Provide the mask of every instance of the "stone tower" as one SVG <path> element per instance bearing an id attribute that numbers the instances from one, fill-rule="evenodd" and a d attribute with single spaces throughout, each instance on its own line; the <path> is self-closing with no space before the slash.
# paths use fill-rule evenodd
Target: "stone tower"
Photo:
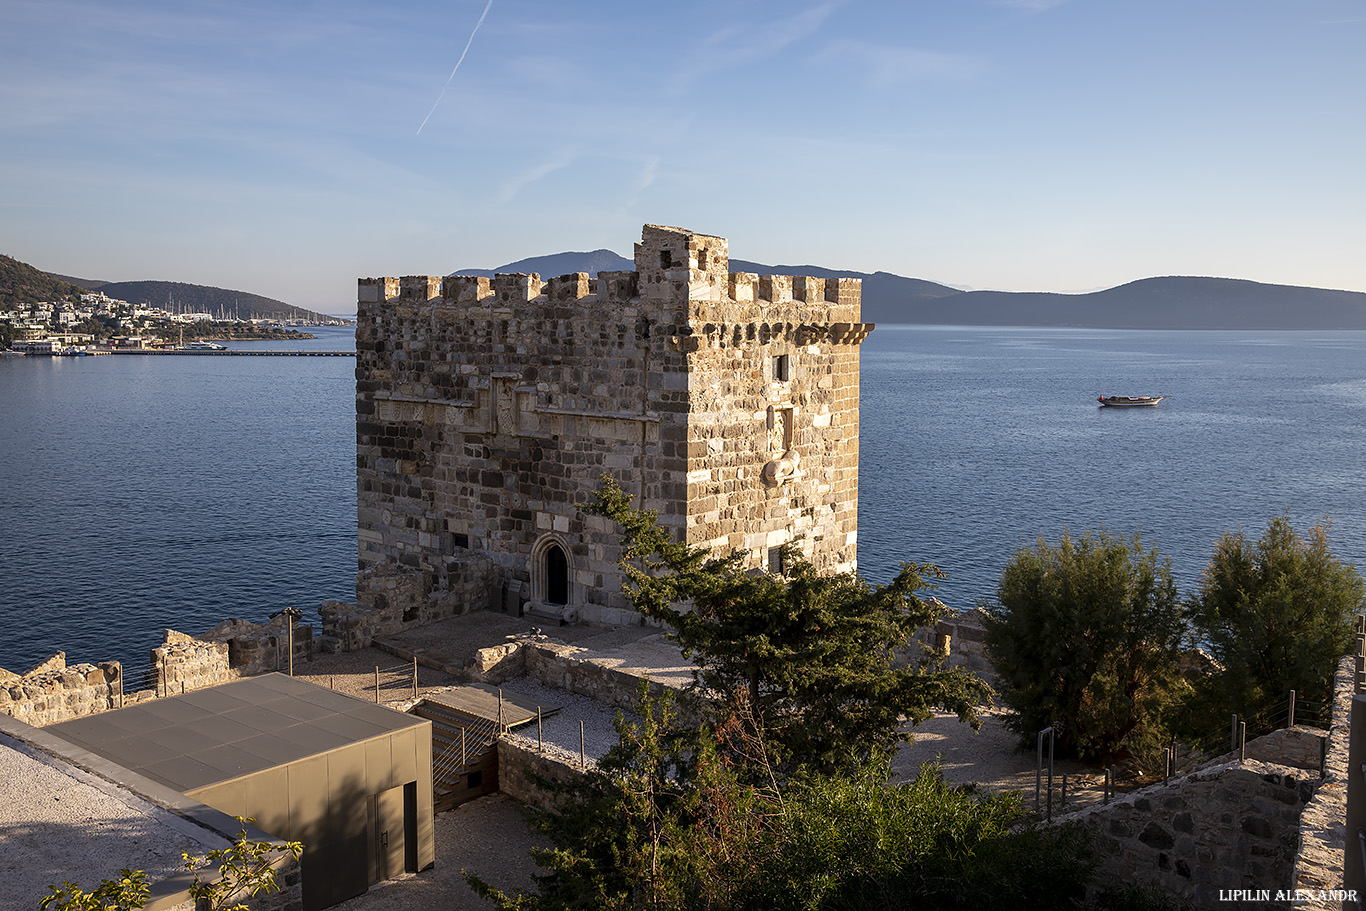
<path id="1" fill-rule="evenodd" d="M 839 572 L 856 568 L 860 343 L 873 326 L 859 322 L 859 280 L 729 273 L 726 239 L 648 224 L 635 248 L 636 271 L 565 275 L 543 283 L 536 274 L 360 279 L 358 291 L 357 434 L 359 561 L 363 571 L 388 563 L 422 575 L 424 595 L 444 614 L 486 605 L 605 625 L 640 622 L 621 587 L 616 526 L 579 509 L 607 473 L 687 543 L 746 552 L 752 566 L 774 569 L 779 546 L 793 540 L 819 569 Z"/>

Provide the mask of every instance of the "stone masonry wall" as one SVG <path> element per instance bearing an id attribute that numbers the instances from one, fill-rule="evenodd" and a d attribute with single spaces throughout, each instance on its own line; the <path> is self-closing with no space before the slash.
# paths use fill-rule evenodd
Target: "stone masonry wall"
<path id="1" fill-rule="evenodd" d="M 228 681 L 238 676 L 229 667 L 229 647 L 227 643 L 202 640 L 168 629 L 162 646 L 152 650 L 153 686 L 160 694 L 167 695 L 190 691 Z"/>
<path id="2" fill-rule="evenodd" d="M 0 711 L 35 727 L 101 712 L 128 704 L 212 685 L 237 676 L 228 668 L 227 645 L 202 641 L 172 630 L 166 630 L 163 645 L 151 651 L 150 688 L 140 691 L 130 690 L 119 661 L 67 666 L 64 653 L 60 652 L 22 675 L 8 673 L 0 678 Z"/>
<path id="3" fill-rule="evenodd" d="M 983 620 L 985 613 L 980 607 L 969 610 L 949 613 L 933 627 L 920 628 L 915 637 L 932 650 L 939 648 L 943 637 L 947 637 L 949 653 L 946 665 L 952 668 L 966 668 L 994 685 L 996 681 L 994 670 L 986 650 L 986 635 Z"/>
<path id="4" fill-rule="evenodd" d="M 689 543 L 747 551 L 751 566 L 769 565 L 776 547 L 802 535 L 802 551 L 822 569 L 853 569 L 856 560 L 858 345 L 872 327 L 858 323 L 859 285 L 856 280 L 730 274 L 725 239 L 648 225 L 636 250 L 636 271 L 567 275 L 544 282 L 534 275 L 361 279 L 358 286 L 357 438 L 360 566 L 391 563 L 421 570 L 440 588 L 451 557 L 469 551 L 492 561 L 495 586 L 520 582 L 531 609 L 564 619 L 616 625 L 637 620 L 620 583 L 618 529 L 579 511 L 606 474 Z"/>
<path id="5" fill-rule="evenodd" d="M 357 577 L 358 604 L 354 605 L 331 601 L 323 603 L 320 608 L 322 631 L 321 647 L 324 652 L 349 651 L 368 646 L 377 638 L 451 617 L 470 610 L 488 608 L 494 585 L 493 563 L 486 555 L 467 553 L 447 558 L 440 573 L 394 563 L 379 563 L 361 571 Z"/>
<path id="6" fill-rule="evenodd" d="M 117 706 L 122 678 L 122 668 L 118 662 L 103 662 L 98 665 L 86 664 L 67 666 L 64 653 L 60 652 L 23 674 L 10 674 L 0 682 L 0 711 L 27 724 L 38 727 L 77 717 L 98 713 Z"/>
<path id="7" fill-rule="evenodd" d="M 1344 847 L 1346 839 L 1346 805 L 1350 733 L 1350 712 L 1354 693 L 1355 661 L 1351 655 L 1341 659 L 1335 676 L 1331 723 L 1324 758 L 1322 778 L 1314 795 L 1302 812 L 1299 828 L 1299 842 L 1294 871 L 1294 888 L 1316 891 L 1342 889 L 1343 880 Z M 1302 906 L 1317 909 L 1339 909 L 1342 903 L 1312 902 Z"/>
<path id="8" fill-rule="evenodd" d="M 532 774 L 553 782 L 566 782 L 584 774 L 579 767 L 579 757 L 549 744 L 543 752 L 537 752 L 535 744 L 517 735 L 505 735 L 497 740 L 499 779 L 499 791 L 525 804 L 543 809 L 551 809 L 552 798 L 532 780 Z"/>
<path id="9" fill-rule="evenodd" d="M 1107 805 L 1095 806 L 1063 818 L 1091 826 L 1102 852 L 1102 879 L 1152 884 L 1200 908 L 1227 907 L 1219 901 L 1220 890 L 1290 890 L 1300 814 L 1318 782 L 1316 773 L 1250 760 L 1209 766 L 1166 783 L 1131 793 Z"/>
<path id="10" fill-rule="evenodd" d="M 287 627 L 287 615 L 282 614 L 259 624 L 234 618 L 225 621 L 203 635 L 202 639 L 224 645 L 227 649 L 228 665 L 237 676 L 250 676 L 271 672 L 288 672 L 291 631 Z M 311 624 L 294 622 L 292 635 L 295 664 L 311 659 L 314 650 L 313 629 Z"/>
<path id="11" fill-rule="evenodd" d="M 592 653 L 586 649 L 557 642 L 536 642 L 527 644 L 524 649 L 526 673 L 546 685 L 593 698 L 597 702 L 635 711 L 639 703 L 641 678 L 638 674 L 625 671 L 591 660 Z M 650 696 L 659 697 L 669 686 L 652 678 L 648 684 Z"/>

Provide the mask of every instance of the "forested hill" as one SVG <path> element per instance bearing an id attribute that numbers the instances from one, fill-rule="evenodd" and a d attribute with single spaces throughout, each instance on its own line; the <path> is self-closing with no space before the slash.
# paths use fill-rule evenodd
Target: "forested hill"
<path id="1" fill-rule="evenodd" d="M 320 319 L 321 314 L 293 306 L 278 300 L 246 292 L 179 282 L 161 281 L 129 281 L 125 282 L 93 282 L 90 290 L 97 290 L 112 298 L 182 312 L 201 312 L 245 319 Z"/>
<path id="2" fill-rule="evenodd" d="M 1366 329 L 1366 293 L 1269 284 L 1237 279 L 1180 276 L 1147 278 L 1102 291 L 1079 294 L 1031 292 L 964 291 L 930 281 L 882 272 L 866 273 L 806 265 L 769 265 L 731 258 L 730 271 L 766 274 L 861 278 L 862 282 L 862 320 L 873 323 L 1163 329 Z M 525 259 L 489 270 L 466 269 L 453 274 L 490 276 L 498 272 L 536 272 L 544 278 L 575 272 L 634 269 L 633 262 L 606 249 L 585 253 L 563 253 Z"/>
<path id="3" fill-rule="evenodd" d="M 64 299 L 83 293 L 83 288 L 61 278 L 52 276 L 14 258 L 0 254 L 0 309 L 10 309 L 17 305 Z"/>

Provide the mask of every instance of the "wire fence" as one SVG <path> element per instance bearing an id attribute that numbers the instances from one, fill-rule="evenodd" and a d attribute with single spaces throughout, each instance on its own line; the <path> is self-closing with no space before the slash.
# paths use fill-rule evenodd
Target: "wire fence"
<path id="1" fill-rule="evenodd" d="M 1278 730 L 1294 727 L 1310 727 L 1326 731 L 1331 725 L 1331 703 L 1299 699 L 1293 689 L 1287 698 L 1246 716 L 1232 715 L 1229 723 L 1192 736 L 1173 738 L 1162 748 L 1159 756 L 1161 781 L 1187 773 L 1212 760 L 1235 754 L 1239 759 L 1245 756 L 1247 743 Z M 1116 766 L 1089 772 L 1054 775 L 1051 752 L 1051 728 L 1040 732 L 1036 770 L 1035 809 L 1046 817 L 1100 803 L 1107 803 L 1121 792 L 1155 783 L 1155 776 L 1128 776 L 1121 782 L 1121 769 Z"/>
<path id="2" fill-rule="evenodd" d="M 374 700 L 377 704 L 382 701 L 382 697 L 390 701 L 400 701 L 410 698 L 415 699 L 419 698 L 418 661 L 414 659 L 385 667 L 376 666 L 374 672 L 374 681 L 371 687 Z"/>

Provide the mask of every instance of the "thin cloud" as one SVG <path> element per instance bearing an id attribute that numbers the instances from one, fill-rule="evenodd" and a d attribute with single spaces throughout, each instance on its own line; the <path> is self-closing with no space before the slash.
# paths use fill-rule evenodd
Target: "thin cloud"
<path id="1" fill-rule="evenodd" d="M 422 122 L 417 131 L 417 135 L 421 134 L 422 130 L 439 105 L 461 64 L 465 58 L 480 27 L 483 23 L 493 4 L 493 0 L 488 0 L 485 7 L 474 27 L 464 48 L 454 66 L 439 95 L 428 114 Z"/>
<path id="2" fill-rule="evenodd" d="M 692 64 L 678 72 L 673 79 L 675 90 L 682 90 L 701 76 L 718 70 L 748 65 L 775 55 L 792 45 L 816 33 L 835 10 L 850 0 L 831 0 L 789 16 L 763 24 L 746 23 L 729 26 L 711 33 L 692 56 Z"/>
<path id="3" fill-rule="evenodd" d="M 503 183 L 497 200 L 499 204 L 505 204 L 512 201 L 522 190 L 552 173 L 568 167 L 576 158 L 574 151 L 567 151 L 558 156 L 513 176 Z"/>
<path id="4" fill-rule="evenodd" d="M 822 55 L 822 59 L 834 59 L 867 72 L 870 83 L 876 86 L 886 86 L 930 80 L 956 80 L 974 77 L 986 69 L 986 61 L 976 56 L 885 45 L 878 45 L 862 41 L 841 40 L 830 46 Z"/>

